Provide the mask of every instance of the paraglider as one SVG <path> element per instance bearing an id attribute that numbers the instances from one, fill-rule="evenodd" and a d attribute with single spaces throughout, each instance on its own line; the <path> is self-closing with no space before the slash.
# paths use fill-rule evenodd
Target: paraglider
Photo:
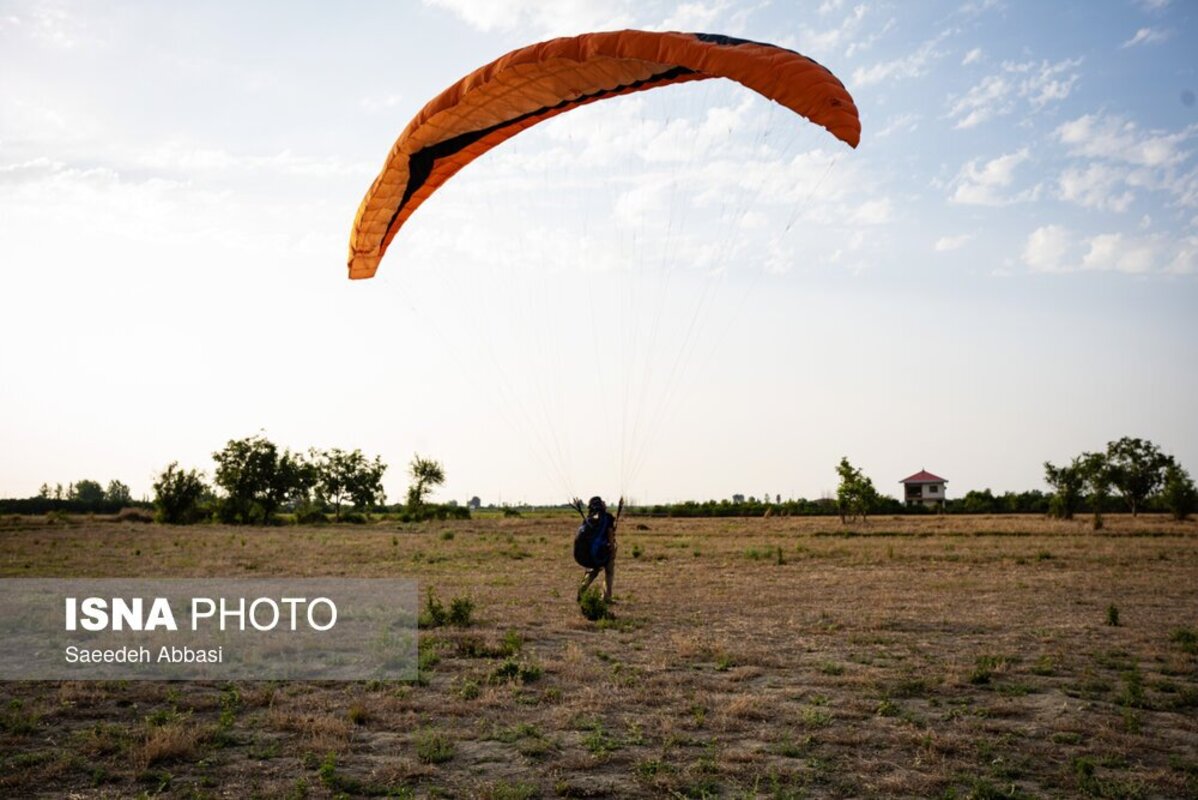
<path id="1" fill-rule="evenodd" d="M 404 129 L 360 205 L 351 232 L 348 263 L 350 279 L 372 278 L 391 241 L 418 207 L 457 172 L 484 153 L 535 124 L 578 107 L 604 99 L 678 83 L 716 78 L 732 79 L 821 126 L 853 148 L 859 143 L 860 125 L 855 104 L 841 82 L 830 71 L 806 56 L 774 45 L 711 34 L 623 30 L 560 38 L 520 48 L 470 73 L 426 104 Z"/>

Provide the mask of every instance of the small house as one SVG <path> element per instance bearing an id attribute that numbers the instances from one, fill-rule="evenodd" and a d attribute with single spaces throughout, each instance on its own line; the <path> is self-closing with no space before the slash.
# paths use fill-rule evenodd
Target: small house
<path id="1" fill-rule="evenodd" d="M 907 505 L 914 505 L 919 504 L 927 507 L 942 508 L 944 504 L 947 480 L 922 469 L 920 471 L 900 481 L 904 486 L 904 500 Z"/>

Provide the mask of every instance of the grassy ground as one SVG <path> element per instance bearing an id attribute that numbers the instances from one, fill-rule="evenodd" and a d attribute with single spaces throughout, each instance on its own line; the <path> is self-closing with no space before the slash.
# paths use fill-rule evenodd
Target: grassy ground
<path id="1" fill-rule="evenodd" d="M 241 682 L 237 684 L 34 682 L 0 684 L 0 796 L 48 796 L 313 797 L 385 795 L 405 797 L 1198 797 L 1198 523 L 1112 516 L 1101 536 L 1078 524 L 1023 517 L 885 518 L 847 527 L 829 519 L 624 520 L 617 573 L 615 619 L 591 624 L 578 611 L 569 519 L 498 519 L 406 526 L 245 529 L 9 519 L 0 522 L 0 576 L 168 576 L 325 575 L 415 577 L 445 600 L 468 595 L 475 602 L 474 625 L 421 631 L 422 681 L 417 684 Z"/>

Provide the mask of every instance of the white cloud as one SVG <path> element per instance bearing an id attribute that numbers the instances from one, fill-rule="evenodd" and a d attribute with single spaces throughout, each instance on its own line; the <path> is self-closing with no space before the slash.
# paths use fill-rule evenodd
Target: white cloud
<path id="1" fill-rule="evenodd" d="M 941 41 L 949 34 L 945 31 L 921 44 L 915 51 L 903 57 L 885 62 L 880 62 L 867 68 L 856 68 L 853 73 L 853 83 L 863 86 L 891 80 L 899 80 L 919 77 L 927 73 L 934 62 L 946 54 L 937 48 Z"/>
<path id="2" fill-rule="evenodd" d="M 857 4 L 835 27 L 819 30 L 805 26 L 800 31 L 798 39 L 798 49 L 802 52 L 820 56 L 838 51 L 855 40 L 866 19 L 867 5 Z M 826 12 L 821 9 L 821 13 L 828 13 L 837 9 L 829 8 Z"/>
<path id="3" fill-rule="evenodd" d="M 970 234 L 962 234 L 953 236 L 943 236 L 937 239 L 932 248 L 937 252 L 949 252 L 959 249 L 969 242 L 974 237 Z"/>
<path id="4" fill-rule="evenodd" d="M 1050 102 L 1064 100 L 1081 77 L 1075 70 L 1082 62 L 1080 58 L 1055 62 L 1004 62 L 999 72 L 985 77 L 952 103 L 947 117 L 957 120 L 955 127 L 959 129 L 972 128 L 993 117 L 1008 114 L 1015 110 L 1017 98 L 1025 99 L 1034 110 L 1039 110 Z"/>
<path id="5" fill-rule="evenodd" d="M 634 17 L 630 0 L 557 0 L 548 3 L 541 0 L 422 0 L 427 5 L 443 8 L 456 15 L 469 25 L 484 32 L 512 30 L 524 26 L 530 26 L 546 34 L 563 35 L 591 30 L 612 29 L 632 24 Z"/>
<path id="6" fill-rule="evenodd" d="M 1157 254 L 1155 244 L 1149 240 L 1128 238 L 1121 233 L 1099 234 L 1088 240 L 1089 248 L 1082 260 L 1082 268 L 1094 270 L 1112 270 L 1132 274 L 1141 274 L 1151 270 Z"/>
<path id="7" fill-rule="evenodd" d="M 983 52 L 981 48 L 973 48 L 964 56 L 961 62 L 961 66 L 966 66 L 977 62 L 981 60 Z"/>
<path id="8" fill-rule="evenodd" d="M 1004 195 L 1001 191 L 1012 185 L 1016 168 L 1030 158 L 1029 148 L 1025 147 L 1018 151 L 1000 156 L 980 165 L 976 159 L 968 162 L 961 168 L 953 182 L 956 188 L 950 200 L 956 203 L 974 205 L 999 206 L 1035 199 L 1039 194 L 1039 186 L 1011 195 Z"/>
<path id="9" fill-rule="evenodd" d="M 1025 71 L 1030 74 L 1020 83 L 1019 92 L 1020 96 L 1026 98 L 1036 110 L 1050 102 L 1064 100 L 1069 94 L 1080 77 L 1074 70 L 1083 63 L 1081 58 L 1066 59 L 1056 63 L 1042 61 L 1038 67 L 1032 64 L 1022 65 L 1011 65 L 1012 71 Z"/>
<path id="10" fill-rule="evenodd" d="M 855 209 L 850 218 L 850 222 L 871 225 L 879 225 L 890 221 L 892 214 L 892 206 L 888 198 L 866 200 Z"/>
<path id="11" fill-rule="evenodd" d="M 1168 39 L 1172 32 L 1165 30 L 1145 27 L 1139 29 L 1131 38 L 1122 43 L 1121 48 L 1128 48 L 1140 45 L 1153 44 L 1162 42 Z"/>
<path id="12" fill-rule="evenodd" d="M 1067 255 L 1073 244 L 1071 234 L 1064 228 L 1058 225 L 1048 225 L 1038 228 L 1029 235 L 1023 254 L 1023 261 L 1035 272 L 1052 272 L 1065 271 L 1064 265 Z"/>
<path id="13" fill-rule="evenodd" d="M 1063 171 L 1058 181 L 1059 196 L 1063 199 L 1083 207 L 1120 212 L 1127 211 L 1134 199 L 1133 193 L 1126 189 L 1127 170 L 1100 163 L 1091 163 L 1086 168 L 1068 167 Z"/>
<path id="14" fill-rule="evenodd" d="M 1171 242 L 1159 235 L 1129 236 L 1122 232 L 1102 233 L 1087 237 L 1077 235 L 1060 225 L 1050 224 L 1038 228 L 1029 235 L 1023 254 L 1024 262 L 1032 272 L 1051 273 L 1063 273 L 1093 271 L 1104 271 L 1135 275 L 1140 275 L 1152 272 L 1174 272 L 1181 273 L 1193 271 L 1196 256 L 1193 239 Z"/>
<path id="15" fill-rule="evenodd" d="M 986 76 L 981 82 L 968 90 L 965 95 L 958 99 L 949 110 L 949 118 L 957 118 L 956 129 L 967 129 L 977 125 L 993 116 L 1009 113 L 1013 106 L 1007 99 L 1013 85 L 1002 75 Z"/>
<path id="16" fill-rule="evenodd" d="M 1132 122 L 1114 115 L 1088 114 L 1060 125 L 1055 132 L 1058 139 L 1074 155 L 1109 159 L 1147 167 L 1157 167 L 1176 164 L 1188 158 L 1189 154 L 1181 149 L 1181 145 L 1192 137 L 1198 126 L 1191 125 L 1179 133 L 1143 132 Z"/>
<path id="17" fill-rule="evenodd" d="M 1137 0 L 1137 4 L 1143 9 L 1148 12 L 1158 12 L 1162 11 L 1171 4 L 1171 0 Z"/>
<path id="18" fill-rule="evenodd" d="M 886 121 L 881 129 L 875 134 L 875 138 L 884 138 L 896 133 L 914 132 L 918 127 L 918 123 L 921 118 L 919 114 L 907 112 L 892 117 Z"/>
<path id="19" fill-rule="evenodd" d="M 1198 236 L 1189 236 L 1181 240 L 1178 244 L 1174 258 L 1170 262 L 1165 271 L 1172 274 L 1193 274 L 1198 273 Z"/>

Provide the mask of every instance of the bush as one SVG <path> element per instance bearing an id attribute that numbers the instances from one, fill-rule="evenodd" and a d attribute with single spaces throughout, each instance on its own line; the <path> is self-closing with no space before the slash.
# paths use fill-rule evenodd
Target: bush
<path id="1" fill-rule="evenodd" d="M 611 614 L 607 603 L 598 589 L 592 587 L 582 594 L 579 600 L 580 609 L 584 617 L 591 621 L 597 621 L 610 618 Z"/>
<path id="2" fill-rule="evenodd" d="M 1170 462 L 1165 471 L 1164 483 L 1161 495 L 1161 499 L 1173 518 L 1179 521 L 1186 520 L 1198 504 L 1198 491 L 1188 473 L 1180 465 Z"/>
<path id="3" fill-rule="evenodd" d="M 454 597 L 451 601 L 447 619 L 449 624 L 461 627 L 468 627 L 471 623 L 471 618 L 474 607 L 474 603 L 468 596 Z"/>
<path id="4" fill-rule="evenodd" d="M 172 462 L 153 485 L 155 496 L 154 503 L 157 521 L 169 524 L 191 524 L 198 521 L 202 516 L 200 501 L 208 491 L 201 474 L 194 470 L 186 471 L 179 469 L 177 462 Z"/>

